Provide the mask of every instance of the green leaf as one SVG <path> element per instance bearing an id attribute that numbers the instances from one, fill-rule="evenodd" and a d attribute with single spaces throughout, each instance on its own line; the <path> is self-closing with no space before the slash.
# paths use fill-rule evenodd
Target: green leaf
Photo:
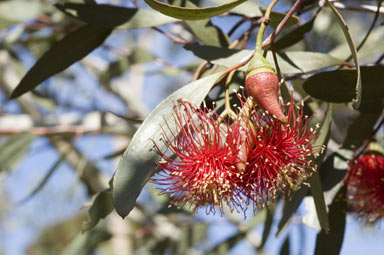
<path id="1" fill-rule="evenodd" d="M 381 112 L 377 112 L 375 113 L 361 113 L 357 119 L 353 122 L 351 126 L 349 126 L 347 134 L 343 144 L 343 148 L 349 148 L 351 149 L 360 147 L 366 139 L 370 137 L 374 128 L 374 127 L 378 120 L 381 116 Z"/>
<path id="2" fill-rule="evenodd" d="M 0 145 L 0 172 L 12 170 L 12 168 L 16 166 L 23 157 L 28 151 L 30 145 L 34 139 L 36 135 L 25 133 L 27 134 L 22 134 L 11 136 L 9 138 L 5 143 Z"/>
<path id="3" fill-rule="evenodd" d="M 204 19 L 202 20 L 192 20 L 194 21 L 189 20 L 185 21 L 187 25 L 191 30 L 191 31 L 203 44 L 208 45 L 223 47 L 228 47 L 230 43 L 230 39 L 220 28 L 216 26 L 208 19 Z M 180 0 L 175 0 L 173 1 L 169 1 L 171 4 L 184 7 L 193 8 L 198 7 L 190 1 Z"/>
<path id="4" fill-rule="evenodd" d="M 5 22 L 6 24 L 10 24 L 27 20 L 37 18 L 43 10 L 43 4 L 39 1 L 25 1 L 17 0 L 19 1 L 12 0 L 14 1 L 4 1 L 0 2 L 0 23 Z"/>
<path id="5" fill-rule="evenodd" d="M 343 186 L 339 191 L 333 200 L 331 205 L 329 207 L 329 220 L 330 230 L 328 234 L 323 230 L 317 235 L 315 253 L 316 255 L 329 254 L 339 254 L 342 247 L 345 229 L 346 221 L 346 212 L 347 208 L 346 195 L 346 186 Z"/>
<path id="6" fill-rule="evenodd" d="M 176 91 L 159 104 L 148 116 L 135 134 L 118 165 L 113 182 L 113 202 L 118 213 L 124 218 L 132 209 L 139 194 L 144 186 L 155 170 L 156 163 L 160 158 L 154 147 L 153 141 L 155 141 L 161 151 L 165 151 L 166 147 L 163 143 L 158 141 L 161 137 L 161 126 L 165 127 L 167 125 L 172 130 L 176 129 L 175 125 L 172 121 L 167 123 L 167 120 L 172 120 L 173 108 L 177 100 L 181 98 L 188 101 L 196 105 L 200 104 L 217 81 L 222 78 L 223 73 L 217 73 L 190 83 Z"/>
<path id="7" fill-rule="evenodd" d="M 279 253 L 281 255 L 289 255 L 290 253 L 290 235 L 286 235 L 288 236 L 285 239 L 285 240 L 282 245 Z"/>
<path id="8" fill-rule="evenodd" d="M 144 0 L 150 7 L 168 16 L 184 20 L 197 20 L 210 18 L 222 14 L 247 1 L 248 0 L 236 0 L 228 3 L 213 7 L 199 8 L 190 8 L 180 7 L 163 3 L 153 0 Z"/>
<path id="9" fill-rule="evenodd" d="M 270 233 L 272 227 L 274 215 L 275 213 L 275 209 L 274 207 L 270 207 L 266 209 L 267 211 L 266 218 L 264 223 L 264 227 L 262 237 L 262 239 L 260 244 L 257 248 L 258 251 L 262 251 L 266 243 Z"/>
<path id="10" fill-rule="evenodd" d="M 331 7 L 332 11 L 336 14 L 339 24 L 342 29 L 352 54 L 352 57 L 354 61 L 356 70 L 356 78 L 354 96 L 353 101 L 353 105 L 355 109 L 359 109 L 361 103 L 362 91 L 362 86 L 359 61 L 358 60 L 357 50 L 353 40 L 352 36 L 349 31 L 349 29 L 346 23 L 341 15 L 335 7 L 327 0 L 326 0 L 327 4 Z"/>
<path id="11" fill-rule="evenodd" d="M 310 190 L 313 197 L 317 215 L 321 228 L 327 233 L 329 230 L 329 226 L 328 217 L 327 213 L 325 200 L 319 173 L 318 172 L 314 172 L 311 177 L 307 180 L 310 185 Z"/>
<path id="12" fill-rule="evenodd" d="M 68 34 L 60 41 L 54 45 L 44 54 L 26 74 L 12 93 L 11 98 L 16 98 L 38 86 L 42 82 L 54 75 L 64 70 L 77 61 L 78 61 L 87 55 L 96 48 L 102 44 L 112 31 L 112 29 L 90 24 L 92 25 L 86 25 Z"/>
<path id="13" fill-rule="evenodd" d="M 36 186 L 28 196 L 18 203 L 21 204 L 22 204 L 29 200 L 31 198 L 41 190 L 45 185 L 48 181 L 49 179 L 55 171 L 65 159 L 66 158 L 66 154 L 64 154 L 55 162 L 49 170 L 48 172 L 38 185 Z"/>
<path id="14" fill-rule="evenodd" d="M 279 53 L 277 57 L 279 65 L 283 74 L 293 74 L 310 72 L 333 66 L 342 64 L 343 60 L 335 58 L 326 54 L 314 52 L 294 51 L 289 51 L 291 52 Z M 228 49 L 211 46 L 207 46 L 192 44 L 184 46 L 184 48 L 193 52 L 198 57 L 210 61 L 210 62 L 228 67 L 232 66 L 250 56 L 254 52 L 251 50 L 238 50 Z M 274 63 L 272 54 L 267 54 L 267 60 L 273 65 Z M 239 69 L 245 71 L 247 70 L 247 65 Z"/>
<path id="15" fill-rule="evenodd" d="M 303 86 L 304 90 L 310 95 L 321 100 L 329 102 L 342 103 L 351 102 L 355 96 L 354 88 L 357 74 L 355 69 L 350 69 L 348 70 L 337 70 L 318 73 L 305 80 Z M 361 68 L 361 81 L 362 85 L 361 102 L 359 110 L 366 112 L 373 112 L 382 111 L 382 107 L 381 103 L 384 98 L 384 87 L 380 84 L 384 79 L 384 66 L 365 66 Z"/>
<path id="16" fill-rule="evenodd" d="M 65 255 L 72 254 L 81 255 L 85 255 L 94 254 L 97 247 L 103 242 L 109 240 L 112 236 L 110 233 L 105 230 L 101 228 L 97 228 L 87 232 L 78 234 L 66 248 L 59 254 Z"/>
<path id="17" fill-rule="evenodd" d="M 275 50 L 280 50 L 286 48 L 295 44 L 303 39 L 305 33 L 311 31 L 315 20 L 316 16 L 315 17 L 311 19 L 311 20 L 304 24 L 299 26 L 278 39 L 274 42 L 274 46 Z"/>
<path id="18" fill-rule="evenodd" d="M 135 29 L 151 27 L 179 21 L 179 20 L 164 15 L 156 11 L 145 9 L 128 8 L 103 4 L 85 4 L 68 3 L 64 4 L 57 4 L 56 7 L 65 12 L 74 11 L 77 18 L 87 23 L 95 24 L 105 26 L 112 28 L 116 27 L 120 29 Z"/>
<path id="19" fill-rule="evenodd" d="M 101 218 L 102 219 L 103 219 L 113 211 L 112 195 L 110 190 L 108 189 L 97 194 L 95 199 L 88 212 L 90 217 L 90 221 L 84 222 L 82 227 L 84 232 L 92 229 L 97 225 Z"/>

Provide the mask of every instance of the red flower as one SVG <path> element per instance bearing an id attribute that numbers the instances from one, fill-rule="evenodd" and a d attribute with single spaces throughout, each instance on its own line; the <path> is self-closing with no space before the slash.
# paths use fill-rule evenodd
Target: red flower
<path id="1" fill-rule="evenodd" d="M 350 175 L 345 179 L 349 182 L 347 183 L 348 197 L 348 204 L 349 210 L 357 213 L 359 218 L 364 219 L 366 223 L 374 223 L 384 216 L 384 156 L 376 154 L 372 152 L 368 152 L 351 162 Z"/>
<path id="2" fill-rule="evenodd" d="M 238 146 L 241 137 L 240 134 L 241 126 L 235 123 L 231 125 L 213 111 L 204 110 L 196 108 L 187 102 L 180 100 L 178 106 L 175 107 L 174 120 L 178 131 L 177 135 L 168 128 L 163 131 L 163 141 L 168 147 L 168 151 L 164 152 L 158 151 L 162 158 L 158 165 L 160 171 L 153 182 L 161 186 L 162 193 L 169 194 L 172 198 L 171 203 L 180 206 L 188 204 L 195 210 L 203 206 L 207 206 L 207 213 L 214 212 L 216 205 L 223 214 L 223 205 L 226 203 L 230 208 L 235 209 L 242 207 L 242 193 L 241 186 L 237 185 L 241 182 L 241 175 L 234 165 L 239 151 Z M 169 154 L 175 154 L 171 157 Z"/>
<path id="3" fill-rule="evenodd" d="M 304 183 L 306 178 L 311 175 L 311 171 L 315 170 L 316 164 L 310 160 L 311 156 L 319 154 L 322 150 L 322 146 L 314 147 L 313 144 L 318 136 L 316 133 L 317 125 L 313 128 L 308 128 L 308 124 L 309 120 L 308 116 L 303 116 L 303 107 L 294 105 L 293 98 L 291 102 L 281 106 L 283 111 L 288 119 L 288 124 L 283 124 L 274 116 L 265 111 L 257 110 L 256 106 L 250 106 L 250 111 L 248 123 L 249 135 L 248 143 L 249 151 L 247 165 L 243 178 L 244 189 L 249 191 L 247 196 L 254 201 L 254 207 L 265 206 L 269 201 L 273 202 L 277 195 L 283 195 L 296 188 L 301 184 Z"/>

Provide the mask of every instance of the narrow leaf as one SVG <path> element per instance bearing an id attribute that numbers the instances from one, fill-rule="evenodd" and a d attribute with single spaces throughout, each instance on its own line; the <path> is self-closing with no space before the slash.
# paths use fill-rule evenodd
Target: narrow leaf
<path id="1" fill-rule="evenodd" d="M 190 8 L 180 7 L 163 3 L 158 1 L 152 0 L 144 0 L 150 7 L 168 16 L 184 20 L 197 20 L 210 18 L 214 16 L 217 16 L 226 12 L 232 9 L 238 5 L 248 0 L 236 0 L 228 3 L 213 7 L 199 8 Z"/>
<path id="2" fill-rule="evenodd" d="M 65 159 L 66 158 L 66 154 L 64 154 L 55 162 L 49 170 L 48 172 L 38 185 L 37 185 L 29 195 L 21 201 L 20 200 L 19 204 L 22 204 L 29 200 L 31 198 L 41 190 L 45 185 L 48 181 L 49 179 L 55 171 Z"/>
<path id="3" fill-rule="evenodd" d="M 105 26 L 112 28 L 116 27 L 120 29 L 134 29 L 143 28 L 161 25 L 178 21 L 178 20 L 168 16 L 166 16 L 154 10 L 144 9 L 129 8 L 103 4 L 88 4 L 68 3 L 63 4 L 55 4 L 59 9 L 65 11 L 75 11 L 75 17 L 87 23 L 95 24 Z"/>
<path id="4" fill-rule="evenodd" d="M 330 230 L 328 234 L 323 230 L 317 235 L 315 253 L 316 255 L 329 254 L 339 254 L 342 247 L 344 236 L 346 221 L 346 186 L 343 186 L 339 191 L 335 197 L 332 203 L 329 207 L 329 224 Z"/>
<path id="5" fill-rule="evenodd" d="M 144 186 L 155 170 L 156 163 L 159 159 L 159 155 L 155 152 L 153 141 L 156 142 L 160 150 L 164 151 L 166 147 L 162 142 L 158 142 L 161 136 L 161 127 L 167 124 L 172 130 L 176 129 L 175 124 L 171 121 L 167 123 L 167 120 L 171 120 L 173 107 L 177 100 L 181 98 L 185 100 L 189 101 L 193 104 L 200 104 L 215 83 L 222 77 L 222 73 L 217 73 L 191 83 L 174 92 L 163 101 L 151 112 L 137 131 L 132 139 L 119 164 L 116 171 L 113 182 L 113 202 L 118 213 L 124 218 L 132 209 L 139 194 Z"/>
<path id="6" fill-rule="evenodd" d="M 54 75 L 64 70 L 71 65 L 84 57 L 104 42 L 104 41 L 112 31 L 112 29 L 95 25 L 86 25 L 68 34 L 60 41 L 54 45 L 44 54 L 26 74 L 12 93 L 11 98 L 16 98 L 38 86 L 42 82 Z"/>
<path id="7" fill-rule="evenodd" d="M 277 57 L 279 65 L 282 73 L 289 74 L 304 73 L 314 71 L 333 66 L 342 64 L 343 60 L 335 58 L 329 55 L 315 52 L 295 51 L 289 51 L 291 52 L 279 53 Z M 237 63 L 251 55 L 253 51 L 251 50 L 238 50 L 228 49 L 211 46 L 198 45 L 194 44 L 185 45 L 184 48 L 193 52 L 198 57 L 209 61 L 213 63 L 229 67 L 233 65 L 233 63 Z M 274 63 L 272 54 L 267 54 L 267 60 L 273 65 Z M 247 66 L 244 66 L 240 70 L 246 71 Z"/>
<path id="8" fill-rule="evenodd" d="M 19 135 L 11 136 L 4 144 L 0 145 L 0 172 L 4 171 L 8 171 L 12 169 L 23 157 L 28 151 L 30 145 L 36 136 L 32 134 L 21 134 Z"/>
<path id="9" fill-rule="evenodd" d="M 361 82 L 360 67 L 358 59 L 357 50 L 352 37 L 349 31 L 349 29 L 346 23 L 341 15 L 335 7 L 327 0 L 326 1 L 327 3 L 335 14 L 336 14 L 339 24 L 342 29 L 350 49 L 352 54 L 353 59 L 355 64 L 356 72 L 355 93 L 353 101 L 353 105 L 355 109 L 359 109 L 361 102 L 362 87 Z"/>
<path id="10" fill-rule="evenodd" d="M 270 233 L 272 227 L 274 214 L 275 214 L 275 208 L 273 207 L 269 207 L 271 208 L 267 208 L 267 212 L 265 221 L 264 226 L 261 243 L 260 244 L 257 248 L 258 251 L 262 251 L 266 243 Z"/>
<path id="11" fill-rule="evenodd" d="M 321 100 L 329 102 L 341 103 L 352 102 L 355 96 L 354 88 L 357 77 L 356 69 L 350 69 L 348 70 L 337 70 L 318 73 L 305 80 L 303 86 L 304 90 L 310 95 Z M 380 103 L 384 98 L 384 87 L 380 84 L 384 79 L 384 66 L 365 66 L 361 68 L 361 75 L 362 93 L 360 93 L 361 102 L 359 110 L 367 112 L 373 112 L 382 111 L 382 106 Z"/>
<path id="12" fill-rule="evenodd" d="M 325 200 L 319 173 L 318 172 L 314 172 L 311 177 L 308 181 L 310 185 L 310 190 L 313 197 L 317 215 L 321 228 L 327 233 L 329 230 L 329 226 L 328 217 L 327 213 Z"/>
<path id="13" fill-rule="evenodd" d="M 72 241 L 62 252 L 58 253 L 59 254 L 64 255 L 73 254 L 80 255 L 84 255 L 95 254 L 95 251 L 98 246 L 102 244 L 102 242 L 109 240 L 112 236 L 110 233 L 103 229 L 99 228 L 98 229 L 94 229 L 85 233 L 79 233 Z"/>
<path id="14" fill-rule="evenodd" d="M 304 24 L 299 26 L 278 39 L 274 42 L 274 46 L 275 50 L 280 50 L 286 48 L 295 44 L 303 39 L 305 33 L 306 33 L 312 30 L 313 26 L 316 16 L 315 17 L 311 19 L 311 20 Z"/>
<path id="15" fill-rule="evenodd" d="M 96 195 L 96 197 L 88 212 L 90 217 L 90 221 L 84 222 L 82 227 L 84 232 L 92 229 L 97 225 L 100 220 L 104 218 L 111 213 L 114 207 L 113 206 L 112 199 L 112 195 L 110 190 L 104 190 Z"/>

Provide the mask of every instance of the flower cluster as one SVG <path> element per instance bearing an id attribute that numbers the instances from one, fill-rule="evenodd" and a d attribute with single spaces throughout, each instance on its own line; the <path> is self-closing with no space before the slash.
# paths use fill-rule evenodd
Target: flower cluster
<path id="1" fill-rule="evenodd" d="M 369 151 L 351 162 L 349 173 L 346 179 L 347 181 L 348 207 L 349 211 L 357 213 L 358 217 L 368 223 L 375 223 L 384 216 L 384 156 L 376 152 Z"/>
<path id="2" fill-rule="evenodd" d="M 217 114 L 215 110 L 202 109 L 180 100 L 174 111 L 174 122 L 177 131 L 173 133 L 170 127 L 163 128 L 163 142 L 169 149 L 163 152 L 157 149 L 162 158 L 158 164 L 159 172 L 152 181 L 159 185 L 163 193 L 169 194 L 172 198 L 171 203 L 180 206 L 190 204 L 195 210 L 206 205 L 207 213 L 214 212 L 216 207 L 223 213 L 224 204 L 228 205 L 231 210 L 246 209 L 250 204 L 255 209 L 272 201 L 279 195 L 284 195 L 304 182 L 316 165 L 310 160 L 310 156 L 320 153 L 322 147 L 312 145 L 317 137 L 316 131 L 317 127 L 308 128 L 309 117 L 303 115 L 303 106 L 295 106 L 293 99 L 288 103 L 280 106 L 287 116 L 289 122 L 284 124 L 266 111 L 261 110 L 249 100 L 239 96 L 242 103 L 236 118 L 225 118 Z"/>

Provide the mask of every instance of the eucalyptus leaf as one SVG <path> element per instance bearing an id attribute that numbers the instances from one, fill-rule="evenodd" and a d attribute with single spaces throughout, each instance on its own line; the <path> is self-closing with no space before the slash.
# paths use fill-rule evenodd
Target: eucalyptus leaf
<path id="1" fill-rule="evenodd" d="M 88 231 L 94 228 L 100 220 L 104 218 L 112 212 L 114 208 L 113 206 L 112 199 L 112 195 L 110 190 L 105 190 L 97 194 L 95 199 L 89 210 L 89 212 L 90 220 L 86 222 L 83 223 L 83 231 Z"/>
<path id="2" fill-rule="evenodd" d="M 356 69 L 349 69 L 347 70 L 337 70 L 318 73 L 305 80 L 303 86 L 304 90 L 310 95 L 321 100 L 329 102 L 341 103 L 352 102 L 355 96 Z M 381 112 L 382 110 L 381 100 L 384 99 L 384 86 L 381 85 L 384 78 L 384 66 L 365 66 L 361 68 L 361 77 L 362 89 L 360 110 L 367 112 Z"/>
<path id="3" fill-rule="evenodd" d="M 179 21 L 179 20 L 162 14 L 154 10 L 144 9 L 129 8 L 103 4 L 88 4 L 68 3 L 63 4 L 57 4 L 56 6 L 60 9 L 67 12 L 70 11 L 75 11 L 75 17 L 87 23 L 96 24 L 112 28 L 127 29 L 135 29 L 151 27 Z"/>
<path id="4" fill-rule="evenodd" d="M 278 53 L 277 58 L 282 73 L 287 74 L 307 73 L 329 67 L 342 64 L 343 60 L 335 58 L 329 55 L 315 52 L 295 51 L 289 51 L 291 52 Z M 238 50 L 228 49 L 211 46 L 207 46 L 192 44 L 184 46 L 184 48 L 193 52 L 198 57 L 204 59 L 213 63 L 229 67 L 249 57 L 254 52 L 251 50 Z M 273 66 L 274 64 L 272 53 L 267 55 L 267 59 Z M 244 66 L 238 70 L 246 71 L 247 66 Z"/>
<path id="5" fill-rule="evenodd" d="M 330 230 L 328 234 L 323 230 L 317 235 L 315 253 L 316 255 L 329 254 L 340 254 L 341 247 L 343 242 L 346 222 L 346 207 L 347 203 L 346 198 L 346 186 L 343 186 L 338 192 L 329 208 L 329 218 Z"/>
<path id="6" fill-rule="evenodd" d="M 16 98 L 38 86 L 42 82 L 54 75 L 64 70 L 75 62 L 80 60 L 102 44 L 112 31 L 112 29 L 97 25 L 89 24 L 69 33 L 61 40 L 51 47 L 34 65 L 23 78 L 11 94 L 11 98 Z"/>
<path id="7" fill-rule="evenodd" d="M 228 3 L 222 4 L 214 7 L 196 8 L 190 8 L 182 7 L 171 5 L 157 1 L 153 0 L 144 0 L 150 7 L 168 16 L 184 20 L 197 20 L 210 18 L 222 14 L 247 1 L 248 0 L 235 0 Z"/>
<path id="8" fill-rule="evenodd" d="M 216 73 L 188 84 L 176 91 L 159 104 L 148 116 L 144 121 L 133 137 L 118 166 L 113 181 L 113 202 L 119 215 L 124 218 L 132 209 L 139 194 L 145 184 L 154 172 L 156 164 L 160 157 L 154 148 L 154 141 L 157 145 L 159 150 L 165 151 L 166 147 L 159 139 L 161 138 L 161 126 L 169 128 L 174 132 L 176 128 L 174 123 L 166 121 L 172 119 L 173 108 L 177 100 L 181 98 L 190 102 L 196 105 L 200 104 L 217 81 L 222 78 L 223 73 Z"/>
<path id="9" fill-rule="evenodd" d="M 354 91 L 353 105 L 355 109 L 359 109 L 360 107 L 362 96 L 362 83 L 361 79 L 360 68 L 357 51 L 356 47 L 351 34 L 350 35 L 349 29 L 341 14 L 339 12 L 333 5 L 333 4 L 326 0 L 326 2 L 328 5 L 336 15 L 337 19 L 346 39 L 352 55 L 355 64 L 356 72 L 355 90 Z"/>
<path id="10" fill-rule="evenodd" d="M 29 195 L 20 202 L 18 203 L 20 204 L 24 203 L 27 201 L 40 191 L 45 185 L 53 174 L 58 168 L 65 159 L 66 158 L 66 154 L 65 154 L 61 156 L 60 157 L 52 166 L 48 171 L 48 172 L 41 181 L 32 191 Z"/>
<path id="11" fill-rule="evenodd" d="M 310 31 L 312 30 L 313 26 L 316 16 L 304 24 L 297 27 L 283 36 L 282 36 L 275 41 L 273 45 L 275 50 L 281 50 L 288 47 L 293 45 L 302 40 L 305 34 Z"/>
<path id="12" fill-rule="evenodd" d="M 26 133 L 12 136 L 11 135 L 5 143 L 0 145 L 0 172 L 7 171 L 11 170 L 14 167 L 19 163 L 28 151 L 30 145 L 34 139 L 36 135 Z"/>

